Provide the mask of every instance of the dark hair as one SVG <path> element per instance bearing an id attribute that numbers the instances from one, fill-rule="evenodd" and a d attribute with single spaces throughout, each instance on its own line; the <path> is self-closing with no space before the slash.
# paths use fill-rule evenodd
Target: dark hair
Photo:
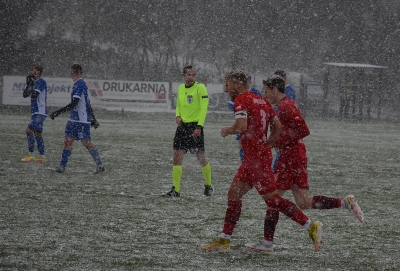
<path id="1" fill-rule="evenodd" d="M 78 64 L 73 64 L 71 67 L 71 71 L 72 69 L 74 73 L 77 74 L 81 74 L 83 73 L 82 68 L 82 66 Z"/>
<path id="2" fill-rule="evenodd" d="M 193 66 L 189 65 L 187 67 L 186 65 L 183 69 L 183 74 L 186 74 L 187 70 L 194 69 Z"/>
<path id="3" fill-rule="evenodd" d="M 277 75 L 285 79 L 286 79 L 286 74 L 284 70 L 278 70 L 274 72 L 274 75 Z"/>
<path id="4" fill-rule="evenodd" d="M 31 67 L 31 68 L 35 68 L 34 69 L 39 71 L 41 75 L 43 71 L 43 70 L 42 66 L 36 64 L 32 64 Z"/>
<path id="5" fill-rule="evenodd" d="M 252 80 L 252 76 L 250 74 L 246 73 L 247 79 L 248 80 Z"/>
<path id="6" fill-rule="evenodd" d="M 248 83 L 247 82 L 248 78 L 248 74 L 241 70 L 232 70 L 234 71 L 227 72 L 224 77 L 225 80 L 230 79 L 228 80 L 236 81 L 240 82 L 244 87 L 247 87 Z"/>
<path id="7" fill-rule="evenodd" d="M 33 67 L 40 72 L 41 75 L 43 70 L 42 66 L 34 64 L 31 66 Z"/>
<path id="8" fill-rule="evenodd" d="M 272 75 L 274 76 L 268 78 L 267 80 L 263 80 L 263 85 L 264 85 L 271 89 L 274 87 L 277 87 L 280 93 L 285 93 L 285 84 L 284 79 L 280 76 L 276 75 Z"/>

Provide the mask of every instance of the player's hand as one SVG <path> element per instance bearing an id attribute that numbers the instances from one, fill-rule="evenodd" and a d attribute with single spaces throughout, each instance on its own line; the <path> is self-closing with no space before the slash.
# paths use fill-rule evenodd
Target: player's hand
<path id="1" fill-rule="evenodd" d="M 180 116 L 177 116 L 176 118 L 176 122 L 179 126 L 180 125 L 182 124 L 182 120 Z"/>
<path id="2" fill-rule="evenodd" d="M 56 116 L 57 117 L 60 113 L 57 111 L 56 111 L 52 113 L 51 112 L 50 117 L 53 121 L 54 120 Z"/>
<path id="3" fill-rule="evenodd" d="M 223 127 L 225 128 L 221 128 L 221 132 L 220 132 L 222 137 L 225 137 L 229 135 L 228 131 L 229 129 L 229 127 Z"/>
<path id="4" fill-rule="evenodd" d="M 33 86 L 34 84 L 34 76 L 32 75 L 28 75 L 26 78 L 26 85 L 29 86 Z"/>
<path id="5" fill-rule="evenodd" d="M 192 136 L 195 137 L 197 137 L 201 135 L 201 128 L 196 128 L 193 132 Z"/>
<path id="6" fill-rule="evenodd" d="M 100 126 L 98 121 L 96 119 L 92 119 L 91 122 L 91 128 L 92 126 L 95 130 L 96 129 Z"/>

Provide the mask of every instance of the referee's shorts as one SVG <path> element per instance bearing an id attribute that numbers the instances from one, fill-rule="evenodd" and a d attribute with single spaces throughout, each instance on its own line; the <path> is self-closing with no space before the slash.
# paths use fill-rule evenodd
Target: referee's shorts
<path id="1" fill-rule="evenodd" d="M 205 152 L 204 143 L 204 136 L 203 129 L 201 129 L 201 134 L 197 137 L 193 137 L 193 133 L 197 126 L 197 121 L 192 123 L 184 123 L 178 126 L 175 134 L 173 148 L 175 150 L 184 150 L 185 152 L 190 151 L 191 154 L 200 154 Z"/>

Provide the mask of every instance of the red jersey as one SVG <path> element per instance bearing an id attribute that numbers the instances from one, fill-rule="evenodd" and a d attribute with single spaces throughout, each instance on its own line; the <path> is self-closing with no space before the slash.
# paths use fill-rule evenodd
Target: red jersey
<path id="1" fill-rule="evenodd" d="M 301 115 L 299 108 L 295 102 L 288 98 L 285 98 L 278 103 L 278 117 L 282 125 L 282 131 L 280 137 L 275 144 L 274 147 L 278 147 L 280 151 L 280 156 L 278 163 L 274 172 L 278 189 L 283 190 L 290 190 L 293 184 L 300 188 L 308 189 L 307 159 L 306 152 L 306 148 L 303 142 L 303 138 L 309 135 L 310 132 L 305 121 Z"/>
<path id="2" fill-rule="evenodd" d="M 282 125 L 282 131 L 280 137 L 275 144 L 274 147 L 277 147 L 282 150 L 302 145 L 304 144 L 302 139 L 310 134 L 310 132 L 305 121 L 301 115 L 300 111 L 296 103 L 292 100 L 288 98 L 285 98 L 279 102 L 277 106 L 278 108 L 278 117 Z"/>
<path id="3" fill-rule="evenodd" d="M 247 118 L 247 128 L 244 132 L 240 134 L 242 148 L 244 152 L 244 160 L 249 159 L 253 160 L 259 158 L 261 156 L 266 157 L 264 156 L 272 157 L 271 149 L 268 147 L 267 140 L 267 132 L 269 124 L 276 115 L 275 111 L 269 102 L 264 98 L 252 93 L 253 92 L 248 91 L 236 97 L 234 101 L 234 106 L 235 118 Z"/>
<path id="4" fill-rule="evenodd" d="M 244 132 L 240 134 L 241 140 L 241 145 L 244 152 L 244 159 L 235 175 L 234 180 L 245 182 L 251 186 L 256 188 L 260 195 L 271 193 L 277 189 L 276 183 L 271 169 L 272 157 L 272 153 L 267 141 L 267 130 L 270 123 L 276 114 L 273 108 L 266 99 L 250 92 L 245 92 L 235 98 L 234 105 L 235 118 L 247 118 L 247 128 Z"/>

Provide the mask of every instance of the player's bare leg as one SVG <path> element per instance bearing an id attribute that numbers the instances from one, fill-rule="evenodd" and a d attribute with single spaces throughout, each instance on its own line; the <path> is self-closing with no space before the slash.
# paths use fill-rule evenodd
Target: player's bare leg
<path id="1" fill-rule="evenodd" d="M 228 192 L 228 204 L 225 217 L 224 223 L 223 230 L 220 236 L 216 238 L 211 242 L 206 244 L 203 244 L 199 247 L 208 251 L 228 251 L 230 248 L 230 239 L 235 227 L 237 222 L 240 218 L 242 206 L 242 198 L 252 187 L 246 183 L 238 180 L 233 180 L 231 184 L 230 188 Z"/>

